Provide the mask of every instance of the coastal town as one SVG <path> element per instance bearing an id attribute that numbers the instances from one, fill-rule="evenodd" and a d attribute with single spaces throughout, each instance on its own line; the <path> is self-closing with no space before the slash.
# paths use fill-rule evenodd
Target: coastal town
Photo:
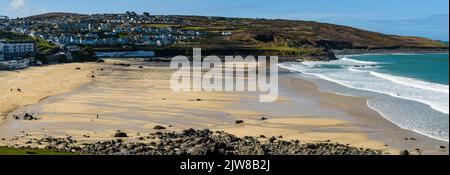
<path id="1" fill-rule="evenodd" d="M 190 21 L 181 21 L 165 16 L 153 16 L 146 12 L 142 14 L 138 14 L 134 12 L 127 12 L 123 14 L 100 14 L 90 15 L 68 14 L 52 14 L 45 17 L 34 17 L 11 19 L 6 16 L 0 16 L 0 30 L 8 32 L 26 35 L 25 39 L 13 40 L 0 39 L 0 68 L 7 69 L 22 68 L 32 63 L 36 63 L 34 57 L 40 45 L 45 45 L 47 54 L 62 56 L 66 59 L 71 59 L 71 51 L 76 51 L 85 46 L 106 47 L 136 46 L 161 47 L 187 42 L 201 38 L 205 33 L 200 31 L 172 26 L 188 25 Z M 223 32 L 223 35 L 230 35 L 230 32 Z M 152 54 L 144 53 L 144 56 L 152 56 Z"/>
<path id="2" fill-rule="evenodd" d="M 123 13 L 105 14 L 49 13 L 38 15 L 12 19 L 6 16 L 0 16 L 0 69 L 16 69 L 34 65 L 57 63 L 96 61 L 99 57 L 140 57 L 147 58 L 164 57 L 168 58 L 180 55 L 192 55 L 192 48 L 201 48 L 207 55 L 275 55 L 280 57 L 280 62 L 291 61 L 295 62 L 308 60 L 313 61 L 322 61 L 337 60 L 335 53 L 355 52 L 390 52 L 393 48 L 398 52 L 424 51 L 439 52 L 448 50 L 448 44 L 440 41 L 417 37 L 405 37 L 381 34 L 349 27 L 308 21 L 300 21 L 277 19 L 213 17 L 203 16 L 152 15 L 148 12 L 139 13 L 127 11 Z"/>

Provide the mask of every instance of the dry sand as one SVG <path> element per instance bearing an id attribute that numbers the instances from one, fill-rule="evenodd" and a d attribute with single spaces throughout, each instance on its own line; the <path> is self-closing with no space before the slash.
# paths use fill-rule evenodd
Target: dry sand
<path id="1" fill-rule="evenodd" d="M 17 108 L 37 103 L 41 100 L 47 97 L 68 92 L 92 80 L 89 76 L 96 66 L 95 64 L 86 64 L 65 64 L 42 67 L 32 67 L 25 70 L 9 71 L 0 71 L 0 123 L 3 121 L 8 113 Z M 78 70 L 76 68 L 78 67 L 83 69 Z"/>
<path id="2" fill-rule="evenodd" d="M 86 142 L 110 139 L 116 129 L 125 131 L 134 138 L 153 131 L 155 125 L 167 126 L 169 130 L 181 130 L 189 128 L 219 130 L 240 136 L 282 136 L 285 140 L 298 139 L 304 142 L 337 142 L 359 147 L 381 149 L 391 154 L 396 154 L 407 144 L 399 142 L 405 134 L 412 134 L 405 131 L 388 134 L 394 130 L 402 130 L 384 121 L 378 114 L 367 107 L 364 100 L 319 92 L 313 83 L 287 75 L 280 75 L 280 98 L 274 103 L 259 103 L 258 94 L 249 92 L 174 92 L 170 89 L 169 80 L 174 70 L 169 69 L 164 63 L 147 63 L 139 61 L 109 60 L 103 66 L 103 71 L 95 71 L 96 77 L 92 80 L 85 76 L 98 67 L 98 64 L 73 64 L 34 68 L 21 71 L 23 79 L 7 80 L 17 77 L 13 72 L 1 73 L 0 79 L 9 81 L 8 86 L 0 85 L 2 92 L 10 89 L 12 85 L 20 84 L 27 88 L 34 84 L 34 94 L 22 97 L 10 96 L 2 102 L 2 112 L 7 112 L 18 107 L 38 103 L 12 111 L 9 116 L 30 112 L 42 118 L 36 121 L 13 120 L 11 116 L 0 127 L 0 138 L 7 138 L 0 143 L 8 145 L 20 143 L 28 138 L 50 135 L 60 137 L 69 135 Z M 430 154 L 444 154 L 437 149 L 441 143 L 427 140 L 431 144 L 426 144 L 420 147 Z M 113 65 L 115 63 L 130 63 L 130 67 Z M 236 125 L 235 120 L 244 120 L 243 124 Z M 388 128 L 387 132 L 382 132 L 384 124 Z M 83 67 L 83 70 L 75 70 L 76 66 Z M 16 136 L 21 136 L 18 140 L 10 140 Z M 412 135 L 419 139 L 427 139 L 416 135 Z M 54 95 L 39 102 L 41 98 Z M 415 149 L 413 143 L 408 149 Z M 263 116 L 268 120 L 260 120 Z M 145 65 L 140 69 L 138 65 Z M 22 100 L 10 100 L 16 98 Z"/>

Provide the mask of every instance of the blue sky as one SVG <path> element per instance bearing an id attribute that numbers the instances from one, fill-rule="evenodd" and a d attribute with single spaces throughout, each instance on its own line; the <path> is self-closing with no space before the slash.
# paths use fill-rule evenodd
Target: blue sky
<path id="1" fill-rule="evenodd" d="M 414 36 L 420 36 L 449 41 L 449 0 L 75 0 L 0 0 L 0 15 L 6 15 L 12 17 L 20 17 L 49 12 L 72 12 L 92 14 L 93 13 L 117 13 L 129 10 L 130 11 L 142 12 L 147 11 L 153 14 L 201 15 L 210 16 L 280 18 L 302 20 L 311 20 L 352 26 L 360 28 L 390 34 Z"/>

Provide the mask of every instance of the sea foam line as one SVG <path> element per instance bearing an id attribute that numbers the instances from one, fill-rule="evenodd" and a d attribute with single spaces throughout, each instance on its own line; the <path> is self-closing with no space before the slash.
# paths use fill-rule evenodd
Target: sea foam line
<path id="1" fill-rule="evenodd" d="M 449 114 L 449 109 L 444 107 L 442 108 L 438 105 L 424 100 L 411 98 L 406 97 L 402 96 L 397 96 L 399 95 L 391 92 L 388 92 L 380 91 L 376 90 L 367 88 L 356 87 L 343 83 L 338 80 L 336 80 L 325 75 L 317 74 L 313 73 L 309 75 L 312 75 L 328 81 L 333 82 L 346 87 L 349 88 L 367 91 L 384 94 L 397 98 L 399 98 L 407 100 L 419 102 L 425 104 L 429 106 L 433 109 L 437 111 L 441 112 L 445 114 Z M 304 73 L 307 74 L 309 73 Z"/>
<path id="2" fill-rule="evenodd" d="M 388 95 L 397 98 L 399 98 L 407 100 L 419 102 L 425 104 L 429 106 L 433 109 L 437 111 L 441 112 L 445 114 L 449 114 L 449 109 L 433 103 L 428 101 L 423 100 L 414 98 L 410 98 L 402 96 L 398 96 L 398 94 L 391 92 L 380 91 L 368 88 L 356 87 L 347 84 L 335 79 L 329 77 L 323 74 L 315 73 L 309 73 L 303 70 L 301 70 L 291 67 L 293 68 L 287 68 L 289 67 L 282 65 L 284 66 L 280 66 L 280 67 L 295 71 L 297 71 L 307 75 L 311 75 L 328 81 L 341 85 L 348 88 L 361 90 L 373 92 Z"/>
<path id="3" fill-rule="evenodd" d="M 390 81 L 394 83 L 416 88 L 428 90 L 433 91 L 441 92 L 449 94 L 449 87 L 450 86 L 441 84 L 428 82 L 412 78 L 404 77 L 397 76 L 389 74 L 381 73 L 373 71 L 367 71 L 359 70 L 351 67 L 347 70 L 354 72 L 362 73 L 367 72 L 376 77 Z"/>
<path id="4" fill-rule="evenodd" d="M 351 57 L 368 56 L 386 55 L 406 55 L 404 56 L 411 55 L 425 55 L 429 54 L 436 55 L 444 55 L 449 54 L 448 52 L 444 52 L 430 53 L 411 53 L 403 52 L 405 53 L 399 52 L 397 53 L 371 53 L 353 54 L 349 54 L 337 55 L 335 56 L 339 58 L 346 57 Z"/>
<path id="5" fill-rule="evenodd" d="M 341 58 L 341 60 L 348 61 L 360 64 L 375 65 L 380 63 L 377 62 L 367 61 L 363 61 L 352 59 L 348 57 L 345 57 Z"/>
<path id="6" fill-rule="evenodd" d="M 357 65 L 362 66 L 367 66 L 371 65 L 374 66 L 382 63 L 377 62 L 367 61 L 362 61 L 353 59 L 346 57 L 342 57 L 344 58 L 340 58 L 337 60 L 330 61 L 324 62 L 326 61 L 307 61 L 301 62 L 301 64 L 309 67 L 312 68 L 316 65 L 334 65 L 349 66 L 353 66 Z"/>
<path id="7" fill-rule="evenodd" d="M 448 85 L 444 85 L 433 83 L 423 81 L 411 78 L 395 76 L 393 75 L 375 72 L 371 70 L 370 74 L 379 78 L 385 79 L 395 83 L 417 88 L 428 90 L 441 92 L 449 94 L 449 87 Z"/>
<path id="8" fill-rule="evenodd" d="M 390 122 L 403 129 L 412 131 L 431 138 L 447 142 L 449 142 L 449 141 L 448 137 L 447 139 L 443 138 L 428 134 L 424 132 L 419 131 L 419 130 L 408 128 L 398 124 L 388 117 L 380 110 L 370 105 L 369 100 L 366 101 L 368 107 L 373 110 L 380 114 L 381 116 Z"/>
<path id="9" fill-rule="evenodd" d="M 361 73 L 366 72 L 368 71 L 366 71 L 355 69 L 351 67 L 347 69 L 350 71 L 355 72 Z"/>

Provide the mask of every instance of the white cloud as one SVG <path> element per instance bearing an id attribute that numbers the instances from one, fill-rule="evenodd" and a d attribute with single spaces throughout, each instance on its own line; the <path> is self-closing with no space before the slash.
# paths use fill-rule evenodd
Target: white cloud
<path id="1" fill-rule="evenodd" d="M 14 10 L 17 10 L 23 7 L 24 7 L 24 6 L 26 2 L 26 0 L 11 0 L 11 3 L 9 5 L 10 8 Z"/>

